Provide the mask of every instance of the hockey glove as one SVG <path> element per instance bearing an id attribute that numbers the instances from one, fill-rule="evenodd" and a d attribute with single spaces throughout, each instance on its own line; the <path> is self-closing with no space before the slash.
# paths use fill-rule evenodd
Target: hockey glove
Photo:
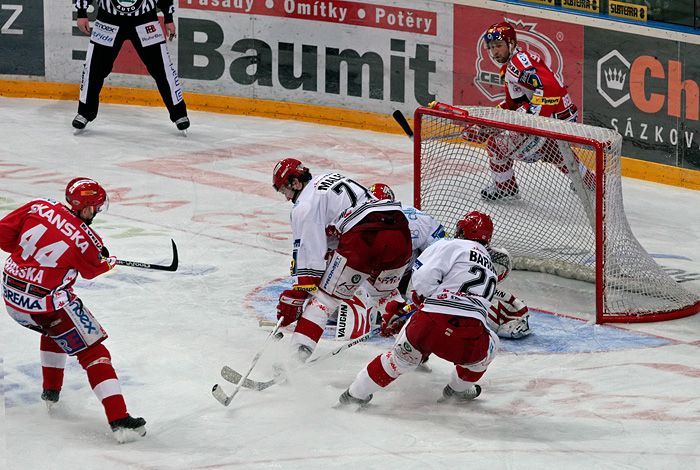
<path id="1" fill-rule="evenodd" d="M 408 304 L 394 300 L 393 300 L 386 304 L 385 311 L 387 312 L 382 315 L 382 322 L 380 328 L 380 335 L 386 337 L 392 336 L 399 332 L 409 317 L 406 313 L 405 308 Z"/>
<path id="2" fill-rule="evenodd" d="M 302 290 L 289 289 L 284 291 L 280 294 L 277 309 L 277 319 L 283 318 L 282 327 L 288 326 L 299 318 L 303 311 L 303 307 L 306 300 L 310 294 L 306 291 Z"/>
<path id="3" fill-rule="evenodd" d="M 411 298 L 412 302 L 414 305 L 416 309 L 421 307 L 422 306 L 425 299 L 422 295 L 418 294 L 416 291 L 412 291 Z"/>

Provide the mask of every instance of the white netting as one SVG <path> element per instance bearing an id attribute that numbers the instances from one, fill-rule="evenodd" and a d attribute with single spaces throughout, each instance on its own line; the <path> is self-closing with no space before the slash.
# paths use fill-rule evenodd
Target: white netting
<path id="1" fill-rule="evenodd" d="M 604 277 L 603 296 L 603 312 L 598 312 L 598 319 L 603 321 L 658 319 L 692 313 L 700 303 L 697 296 L 683 289 L 660 268 L 640 245 L 630 230 L 623 208 L 620 160 L 622 137 L 612 130 L 540 117 L 489 107 L 466 107 L 470 116 L 501 123 L 472 129 L 470 142 L 460 136 L 470 117 L 442 117 L 427 109 L 421 110 L 418 136 L 420 149 L 419 194 L 421 208 L 441 221 L 449 230 L 467 212 L 477 210 L 490 214 L 495 224 L 493 245 L 505 247 L 513 257 L 514 269 L 542 271 L 595 283 L 596 189 L 603 190 Z M 505 129 L 513 125 L 591 139 L 604 144 L 604 188 L 595 188 L 595 148 L 563 140 L 553 140 Z M 495 160 L 500 164 L 513 158 L 514 180 L 503 166 L 489 167 L 489 153 L 501 156 Z M 492 199 L 485 198 L 481 191 L 490 187 Z M 528 162 L 517 160 L 529 151 Z M 500 183 L 494 187 L 494 174 Z"/>

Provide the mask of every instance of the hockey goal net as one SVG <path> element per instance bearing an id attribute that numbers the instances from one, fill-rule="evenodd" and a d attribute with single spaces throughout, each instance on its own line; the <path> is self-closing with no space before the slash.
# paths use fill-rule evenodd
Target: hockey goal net
<path id="1" fill-rule="evenodd" d="M 506 248 L 512 256 L 514 269 L 544 272 L 595 283 L 596 303 L 596 322 L 641 322 L 665 320 L 691 315 L 700 309 L 699 297 L 684 289 L 663 271 L 639 243 L 631 231 L 624 212 L 621 182 L 621 135 L 611 130 L 488 107 L 472 107 L 458 108 L 439 104 L 431 108 L 418 108 L 414 116 L 415 206 L 429 213 L 449 228 L 469 211 L 478 210 L 491 215 L 495 225 L 492 245 Z M 488 198 L 481 191 L 490 187 L 493 195 L 494 180 L 502 180 L 509 175 L 488 158 L 498 152 L 502 162 L 509 151 L 518 189 Z"/>

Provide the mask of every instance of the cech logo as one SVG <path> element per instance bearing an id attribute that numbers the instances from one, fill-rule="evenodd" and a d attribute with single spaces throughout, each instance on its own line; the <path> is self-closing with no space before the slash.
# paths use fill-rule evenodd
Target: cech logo
<path id="1" fill-rule="evenodd" d="M 563 84 L 563 56 L 552 40 L 535 30 L 538 23 L 525 23 L 520 19 L 516 21 L 505 18 L 516 30 L 517 36 L 520 49 L 538 56 L 553 72 Z M 483 36 L 481 36 L 477 44 L 476 72 L 474 82 L 477 87 L 489 100 L 494 102 L 502 100 L 505 95 L 502 79 L 500 75 L 500 69 L 502 65 L 493 60 L 488 52 Z"/>
<path id="2" fill-rule="evenodd" d="M 598 60 L 596 67 L 597 80 L 596 84 L 598 93 L 613 107 L 616 108 L 630 99 L 630 94 L 626 87 L 627 79 L 631 64 L 623 55 L 616 50 L 613 50 Z"/>

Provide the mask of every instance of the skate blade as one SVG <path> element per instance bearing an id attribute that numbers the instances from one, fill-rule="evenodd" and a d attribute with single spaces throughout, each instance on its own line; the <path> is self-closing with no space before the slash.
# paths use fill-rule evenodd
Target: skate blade
<path id="1" fill-rule="evenodd" d="M 113 431 L 113 435 L 117 442 L 121 444 L 135 441 L 146 435 L 146 430 L 144 426 L 133 429 L 129 429 L 123 428 Z"/>

